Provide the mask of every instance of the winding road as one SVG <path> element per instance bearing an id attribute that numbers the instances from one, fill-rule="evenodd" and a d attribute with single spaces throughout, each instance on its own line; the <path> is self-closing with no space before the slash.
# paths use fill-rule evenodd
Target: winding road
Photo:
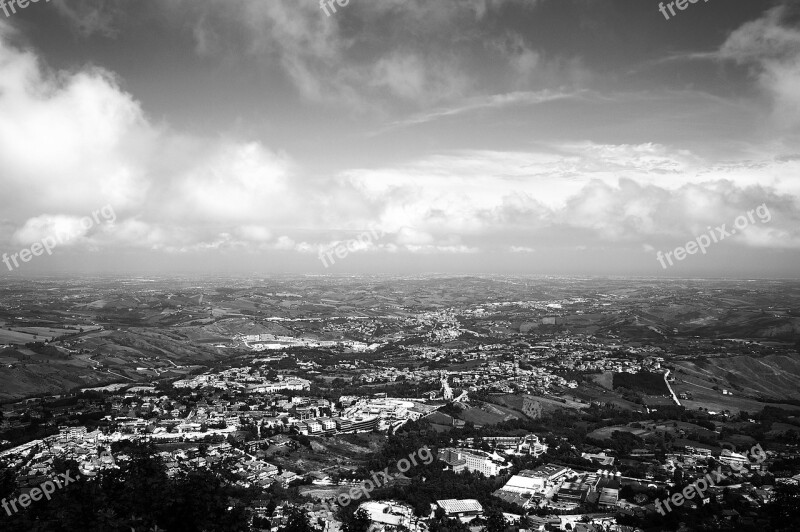
<path id="1" fill-rule="evenodd" d="M 671 394 L 673 399 L 678 406 L 682 406 L 677 396 L 673 390 L 669 382 L 668 381 L 668 377 L 670 373 L 670 369 L 666 369 L 664 376 L 665 383 L 667 386 Z"/>

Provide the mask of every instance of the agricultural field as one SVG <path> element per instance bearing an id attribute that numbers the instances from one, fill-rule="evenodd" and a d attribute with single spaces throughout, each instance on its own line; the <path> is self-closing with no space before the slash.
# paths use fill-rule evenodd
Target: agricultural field
<path id="1" fill-rule="evenodd" d="M 713 386 L 731 391 L 736 396 L 742 396 L 770 398 L 785 397 L 800 399 L 800 359 L 796 357 L 770 355 L 758 358 L 742 356 L 727 357 L 704 361 L 677 361 L 676 384 L 679 379 L 694 387 L 687 390 L 693 393 L 704 387 L 713 391 Z"/>
<path id="2" fill-rule="evenodd" d="M 490 425 L 513 419 L 524 419 L 525 417 L 522 413 L 506 407 L 491 403 L 485 403 L 478 407 L 472 406 L 462 412 L 459 416 L 462 420 L 471 422 L 478 426 Z"/>
<path id="3" fill-rule="evenodd" d="M 80 332 L 74 329 L 64 329 L 44 327 L 17 327 L 12 324 L 5 323 L 0 326 L 0 344 L 22 344 L 32 342 L 50 341 L 59 336 L 77 334 Z"/>

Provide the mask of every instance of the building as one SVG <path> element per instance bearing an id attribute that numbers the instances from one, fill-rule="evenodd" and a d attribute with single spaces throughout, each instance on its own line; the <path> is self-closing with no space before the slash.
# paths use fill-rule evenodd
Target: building
<path id="1" fill-rule="evenodd" d="M 702 448 L 697 448 L 689 446 L 685 447 L 687 453 L 688 453 L 694 457 L 703 458 L 709 458 L 712 456 L 712 452 L 710 449 Z"/>
<path id="2" fill-rule="evenodd" d="M 595 454 L 587 453 L 582 453 L 581 457 L 601 465 L 608 466 L 613 465 L 615 458 L 611 456 L 606 455 L 605 452 Z"/>
<path id="3" fill-rule="evenodd" d="M 356 417 L 355 419 L 335 418 L 334 419 L 340 432 L 366 432 L 378 429 L 380 420 L 380 418 L 376 416 L 377 417 Z"/>
<path id="4" fill-rule="evenodd" d="M 516 450 L 517 454 L 533 454 L 536 458 L 547 452 L 548 448 L 547 444 L 540 442 L 539 437 L 533 434 L 526 435 L 523 441 L 517 446 Z"/>
<path id="5" fill-rule="evenodd" d="M 554 482 L 563 477 L 569 475 L 572 471 L 567 467 L 550 463 L 540 466 L 533 470 L 524 470 L 520 472 L 520 475 L 537 477 L 543 478 L 549 482 Z"/>
<path id="6" fill-rule="evenodd" d="M 59 440 L 63 442 L 79 440 L 83 440 L 83 439 L 87 432 L 86 426 L 77 426 L 75 427 L 59 427 Z"/>
<path id="7" fill-rule="evenodd" d="M 560 529 L 561 521 L 559 518 L 545 518 L 532 515 L 528 517 L 529 526 L 528 530 L 536 532 L 543 532 L 546 530 L 551 530 Z"/>
<path id="8" fill-rule="evenodd" d="M 508 436 L 484 437 L 479 440 L 492 446 L 496 449 L 504 449 L 508 450 L 513 449 L 516 454 L 532 454 L 535 456 L 539 456 L 547 451 L 548 446 L 540 442 L 539 438 L 534 434 L 529 434 L 525 436 Z M 470 447 L 475 444 L 475 438 L 467 438 L 463 441 L 465 446 Z"/>
<path id="9" fill-rule="evenodd" d="M 438 453 L 437 458 L 441 461 L 446 463 L 448 468 L 457 473 L 466 470 L 466 460 L 459 457 L 459 454 L 451 449 L 441 449 Z"/>
<path id="10" fill-rule="evenodd" d="M 557 493 L 559 501 L 567 501 L 581 503 L 585 501 L 590 489 L 590 485 L 586 484 L 569 482 L 564 482 Z"/>
<path id="11" fill-rule="evenodd" d="M 611 488 L 603 488 L 600 494 L 598 502 L 598 506 L 602 508 L 610 508 L 615 507 L 619 498 L 619 490 Z"/>
<path id="12" fill-rule="evenodd" d="M 443 372 L 441 379 L 441 384 L 443 396 L 444 400 L 449 401 L 453 401 L 454 393 L 447 380 L 447 375 Z"/>
<path id="13" fill-rule="evenodd" d="M 480 516 L 483 514 L 483 507 L 476 499 L 465 499 L 461 500 L 455 499 L 449 499 L 447 500 L 437 500 L 437 504 L 445 513 L 448 518 L 458 518 L 465 522 Z"/>
<path id="14" fill-rule="evenodd" d="M 749 460 L 746 456 L 742 454 L 736 453 L 728 449 L 723 449 L 720 455 L 719 461 L 723 464 L 739 469 L 750 464 Z"/>
<path id="15" fill-rule="evenodd" d="M 488 477 L 495 476 L 500 473 L 503 469 L 510 467 L 497 455 L 474 449 L 460 449 L 446 448 L 440 450 L 437 457 L 452 467 L 454 471 L 458 472 L 462 467 L 472 472 L 478 472 Z"/>
<path id="16" fill-rule="evenodd" d="M 501 491 L 504 491 L 521 494 L 532 494 L 532 493 L 544 490 L 546 482 L 543 478 L 518 475 L 513 475 L 503 487 Z"/>
<path id="17" fill-rule="evenodd" d="M 552 464 L 547 464 L 532 470 L 524 470 L 510 479 L 502 489 L 504 491 L 523 494 L 543 491 L 561 478 L 571 473 L 569 468 Z"/>
<path id="18" fill-rule="evenodd" d="M 409 505 L 393 501 L 369 501 L 360 504 L 357 511 L 362 509 L 367 512 L 372 523 L 370 527 L 370 532 L 408 531 L 413 532 L 422 532 L 428 528 L 414 516 L 413 510 Z"/>

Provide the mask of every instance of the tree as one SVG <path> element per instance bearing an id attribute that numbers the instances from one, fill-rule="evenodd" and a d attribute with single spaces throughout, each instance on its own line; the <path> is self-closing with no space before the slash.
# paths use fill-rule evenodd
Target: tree
<path id="1" fill-rule="evenodd" d="M 163 464 L 154 454 L 154 450 L 149 447 L 115 442 L 112 446 L 118 453 L 121 447 L 131 459 L 121 464 L 120 469 L 102 472 L 92 481 L 77 478 L 56 491 L 46 505 L 36 505 L 9 516 L 0 511 L 0 530 L 11 532 L 26 532 L 34 530 L 84 530 L 88 531 L 135 530 L 187 531 L 210 530 L 217 532 L 235 532 L 246 529 L 247 518 L 243 505 L 231 505 L 232 489 L 212 472 L 201 470 L 169 477 Z M 53 460 L 53 468 L 56 473 L 76 470 L 77 462 Z"/>
<path id="2" fill-rule="evenodd" d="M 485 528 L 486 532 L 504 532 L 506 528 L 507 524 L 504 517 L 500 511 L 495 509 L 492 509 L 486 513 L 487 523 Z"/>
<path id="3" fill-rule="evenodd" d="M 792 485 L 777 485 L 775 500 L 768 507 L 769 513 L 773 530 L 792 530 L 800 518 L 800 487 Z"/>
<path id="4" fill-rule="evenodd" d="M 0 500 L 10 496 L 16 490 L 15 474 L 13 470 L 0 465 Z"/>
<path id="5" fill-rule="evenodd" d="M 267 505 L 266 510 L 266 514 L 271 517 L 274 513 L 277 506 L 277 504 L 274 499 L 270 499 Z"/>
<path id="6" fill-rule="evenodd" d="M 367 532 L 371 524 L 371 520 L 369 514 L 365 509 L 361 508 L 354 513 L 344 524 L 343 528 L 344 532 Z"/>
<path id="7" fill-rule="evenodd" d="M 312 530 L 307 513 L 301 508 L 290 506 L 286 512 L 287 519 L 286 523 L 283 527 L 279 528 L 278 532 L 312 532 Z"/>

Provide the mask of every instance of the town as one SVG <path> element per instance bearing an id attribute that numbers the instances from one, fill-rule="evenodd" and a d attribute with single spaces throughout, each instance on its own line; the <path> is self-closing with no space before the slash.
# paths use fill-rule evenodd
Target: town
<path id="1" fill-rule="evenodd" d="M 246 318 L 222 312 L 234 294 L 224 291 L 192 299 L 174 294 L 168 338 L 192 338 L 201 356 L 211 347 L 220 357 L 204 366 L 197 357 L 154 360 L 131 352 L 155 341 L 152 332 L 121 325 L 133 318 L 112 308 L 79 311 L 75 300 L 68 328 L 35 329 L 39 336 L 23 345 L 9 343 L 2 354 L 17 371 L 43 357 L 53 363 L 89 361 L 89 367 L 114 382 L 4 402 L 0 411 L 0 463 L 22 494 L 69 470 L 81 475 L 75 486 L 95 486 L 108 476 L 129 475 L 135 464 L 147 459 L 163 469 L 164 482 L 182 482 L 199 473 L 215 475 L 249 529 L 279 531 L 299 521 L 320 532 L 381 531 L 495 527 L 531 530 L 644 530 L 656 523 L 704 523 L 716 530 L 763 525 L 773 507 L 795 498 L 800 477 L 795 405 L 773 398 L 771 403 L 737 381 L 702 375 L 709 359 L 723 365 L 748 355 L 768 361 L 790 351 L 792 346 L 748 340 L 664 340 L 676 327 L 632 314 L 631 319 L 646 335 L 588 328 L 591 312 L 615 313 L 636 303 L 632 297 L 617 303 L 612 295 L 498 301 L 418 310 L 387 305 L 382 317 L 365 308 L 352 314 L 298 318 L 289 315 Z M 669 497 L 714 471 L 723 479 L 676 506 Z M 35 334 L 24 315 L 5 331 L 14 335 Z M 764 453 L 757 462 L 745 452 L 756 444 Z M 305 297 L 289 289 L 278 298 L 290 301 Z M 403 460 L 430 448 L 430 460 Z M 210 307 L 209 318 L 198 321 L 199 305 Z M 26 520 L 27 511 L 4 517 Z M 146 318 L 149 303 L 138 311 Z"/>

